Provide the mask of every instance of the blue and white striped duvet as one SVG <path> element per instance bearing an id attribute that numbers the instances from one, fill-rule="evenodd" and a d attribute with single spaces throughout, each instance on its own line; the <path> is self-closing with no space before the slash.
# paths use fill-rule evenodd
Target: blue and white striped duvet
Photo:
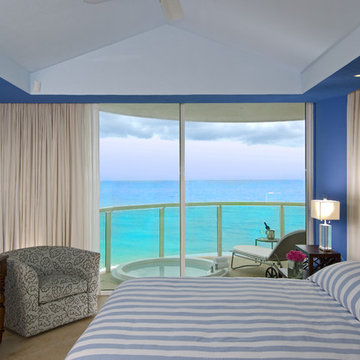
<path id="1" fill-rule="evenodd" d="M 93 321 L 68 354 L 67 359 L 99 359 L 103 360 L 118 359 L 140 360 L 159 359 L 270 359 L 274 360 L 287 359 L 360 359 L 360 322 L 344 308 L 311 281 L 281 279 L 239 278 L 146 278 L 125 282 L 116 289 Z"/>

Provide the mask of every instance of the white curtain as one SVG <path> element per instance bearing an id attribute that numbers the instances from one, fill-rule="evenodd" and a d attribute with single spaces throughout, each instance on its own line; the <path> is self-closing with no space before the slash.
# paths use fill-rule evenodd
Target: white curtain
<path id="1" fill-rule="evenodd" d="M 360 90 L 358 90 L 348 95 L 347 104 L 347 260 L 360 260 Z"/>
<path id="2" fill-rule="evenodd" d="M 0 104 L 0 253 L 8 250 L 39 245 L 56 245 L 77 247 L 96 251 L 99 247 L 99 180 L 98 157 L 99 136 L 98 123 L 98 111 L 93 105 L 85 104 Z"/>

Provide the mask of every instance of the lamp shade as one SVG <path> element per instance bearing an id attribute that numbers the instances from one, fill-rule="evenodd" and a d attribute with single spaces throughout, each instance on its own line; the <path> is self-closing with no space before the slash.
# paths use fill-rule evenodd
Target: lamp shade
<path id="1" fill-rule="evenodd" d="M 311 200 L 311 217 L 320 220 L 339 220 L 340 218 L 340 202 L 331 200 L 324 199 L 322 200 Z"/>

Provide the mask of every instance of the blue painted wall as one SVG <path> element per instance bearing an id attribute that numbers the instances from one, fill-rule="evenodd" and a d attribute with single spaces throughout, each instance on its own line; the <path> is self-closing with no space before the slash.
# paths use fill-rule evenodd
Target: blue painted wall
<path id="1" fill-rule="evenodd" d="M 343 96 L 319 101 L 315 103 L 314 130 L 314 198 L 320 199 L 325 197 L 332 200 L 339 200 L 341 204 L 340 213 L 340 221 L 332 221 L 333 237 L 333 248 L 341 253 L 343 258 L 346 259 L 347 249 L 346 233 L 347 229 L 346 209 L 347 169 L 346 167 L 347 151 L 346 117 L 347 96 Z M 319 221 L 316 220 L 314 224 L 315 232 L 315 241 L 318 242 L 318 235 Z"/>

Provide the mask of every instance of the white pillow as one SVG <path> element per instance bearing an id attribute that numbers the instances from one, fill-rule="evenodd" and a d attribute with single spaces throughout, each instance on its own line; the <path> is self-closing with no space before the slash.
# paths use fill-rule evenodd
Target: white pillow
<path id="1" fill-rule="evenodd" d="M 342 305 L 360 321 L 360 261 L 346 261 L 344 262 L 340 262 L 326 267 L 320 270 L 307 279 L 315 283 L 319 286 Z"/>

